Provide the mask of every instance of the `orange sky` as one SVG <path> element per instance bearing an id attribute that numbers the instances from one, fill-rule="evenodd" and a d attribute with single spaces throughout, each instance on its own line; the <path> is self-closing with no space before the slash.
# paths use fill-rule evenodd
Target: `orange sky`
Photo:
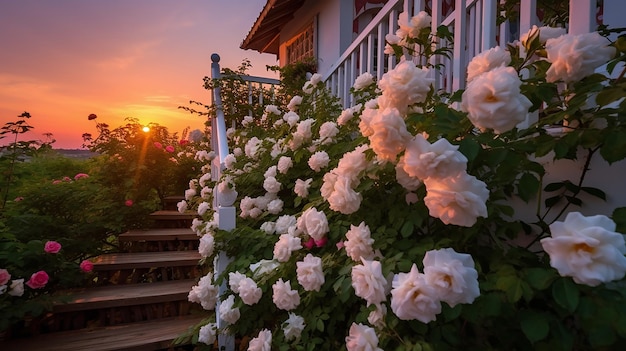
<path id="1" fill-rule="evenodd" d="M 236 68 L 245 57 L 253 61 L 252 75 L 276 77 L 274 73 L 266 71 L 265 66 L 277 64 L 275 56 L 242 50 L 239 46 L 263 7 L 265 0 L 62 0 L 0 0 L 0 126 L 26 111 L 33 117 L 28 121 L 35 129 L 26 139 L 42 139 L 44 133 L 52 133 L 56 141 L 54 148 L 79 148 L 82 144 L 82 133 L 95 133 L 95 122 L 86 120 L 89 114 L 95 113 L 100 121 L 115 127 L 122 125 L 125 117 L 136 117 L 143 123 L 154 122 L 180 134 L 185 127 L 202 128 L 204 122 L 200 117 L 176 108 L 192 100 L 210 103 L 209 92 L 203 89 L 203 77 L 210 75 L 210 54 L 216 52 L 220 54 L 223 67 Z M 0 146 L 11 141 L 6 138 L 0 141 Z"/>

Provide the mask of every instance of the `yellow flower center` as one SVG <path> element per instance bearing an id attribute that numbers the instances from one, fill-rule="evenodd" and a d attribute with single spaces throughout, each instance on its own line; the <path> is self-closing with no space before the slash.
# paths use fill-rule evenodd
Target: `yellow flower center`
<path id="1" fill-rule="evenodd" d="M 591 246 L 586 243 L 577 243 L 573 245 L 573 250 L 577 252 L 581 252 L 591 253 L 595 252 L 595 248 Z"/>

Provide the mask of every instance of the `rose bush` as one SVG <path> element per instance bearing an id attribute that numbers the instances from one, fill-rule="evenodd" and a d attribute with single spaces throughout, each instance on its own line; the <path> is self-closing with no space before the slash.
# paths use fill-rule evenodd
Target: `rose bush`
<path id="1" fill-rule="evenodd" d="M 585 184 L 591 160 L 599 157 L 611 165 L 626 159 L 625 87 L 626 38 L 596 40 L 572 35 L 541 41 L 540 29 L 535 28 L 520 42 L 478 56 L 470 63 L 471 81 L 465 90 L 450 94 L 433 89 L 432 82 L 440 67 L 417 67 L 410 61 L 402 61 L 376 82 L 370 74 L 359 77 L 353 90 L 355 106 L 343 111 L 315 74 L 304 86 L 304 93 L 286 107 L 268 106 L 245 126 L 228 132 L 232 149 L 221 180 L 193 182 L 186 207 L 209 205 L 221 183 L 237 194 L 237 227 L 231 231 L 218 230 L 219 215 L 209 210 L 192 226 L 199 236 L 213 236 L 213 258 L 219 251 L 233 258 L 224 272 L 217 272 L 213 282 L 200 281 L 212 287 L 224 283 L 225 294 L 190 292 L 190 300 L 214 309 L 217 298 L 239 313 L 220 332 L 253 338 L 249 350 L 407 350 L 500 349 L 523 350 L 617 349 L 626 345 L 626 265 L 624 240 L 626 208 L 615 208 L 610 217 L 583 216 L 579 210 L 594 211 L 586 203 L 607 198 L 606 191 Z M 413 19 L 401 18 L 402 28 L 389 41 L 387 53 L 418 52 L 426 56 L 444 54 L 446 50 L 431 51 L 430 39 L 450 34 L 443 29 L 434 34 L 423 23 L 427 14 Z M 571 179 L 549 182 L 545 169 L 553 160 L 583 164 Z M 524 127 L 518 123 L 529 120 L 529 113 L 536 113 L 539 120 Z M 270 210 L 269 202 L 281 200 L 280 210 Z M 585 66 L 572 75 L 569 66 Z M 576 50 L 594 50 L 594 57 Z M 606 62 L 605 71 L 593 71 Z M 532 213 L 531 219 L 522 219 L 525 212 Z M 578 55 L 563 55 L 568 49 Z"/>

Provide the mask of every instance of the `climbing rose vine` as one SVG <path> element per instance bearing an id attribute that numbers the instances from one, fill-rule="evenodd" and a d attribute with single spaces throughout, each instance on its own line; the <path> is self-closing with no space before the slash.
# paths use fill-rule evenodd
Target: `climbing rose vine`
<path id="1" fill-rule="evenodd" d="M 209 311 L 209 322 L 196 327 L 200 343 L 212 344 L 216 333 L 227 333 L 248 341 L 248 350 L 365 350 L 540 349 L 561 350 L 617 347 L 626 343 L 626 248 L 623 234 L 626 229 L 626 208 L 614 206 L 612 213 L 595 213 L 595 205 L 608 198 L 606 191 L 587 184 L 591 164 L 624 170 L 626 128 L 623 36 L 612 42 L 604 34 L 569 35 L 558 29 L 534 27 L 520 42 L 482 52 L 469 63 L 466 89 L 449 94 L 435 87 L 441 66 L 418 66 L 410 60 L 398 59 L 397 65 L 378 80 L 367 72 L 358 77 L 352 90 L 353 106 L 344 110 L 328 92 L 318 74 L 313 75 L 286 107 L 267 105 L 262 116 L 243 117 L 244 125 L 228 130 L 230 154 L 221 161 L 225 166 L 220 180 L 212 181 L 208 170 L 217 153 L 198 153 L 207 163 L 198 179 L 192 181 L 180 208 L 197 208 L 202 215 L 191 226 L 201 239 L 200 252 L 208 269 L 217 254 L 231 257 L 225 270 L 208 273 L 189 294 L 189 299 Z M 386 53 L 413 52 L 422 47 L 425 61 L 446 51 L 432 52 L 430 44 L 435 37 L 452 38 L 444 28 L 431 34 L 428 14 L 421 13 L 413 19 L 401 14 L 399 31 L 387 37 Z M 213 209 L 213 198 L 233 200 L 238 220 L 233 230 L 219 230 L 229 206 Z M 577 165 L 567 179 L 555 179 L 547 170 L 570 164 Z"/>

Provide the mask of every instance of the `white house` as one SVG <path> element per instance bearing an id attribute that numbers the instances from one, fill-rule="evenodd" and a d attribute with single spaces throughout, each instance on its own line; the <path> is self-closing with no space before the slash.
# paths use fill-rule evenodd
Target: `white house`
<path id="1" fill-rule="evenodd" d="M 384 72 L 395 64 L 395 59 L 383 54 L 386 34 L 396 32 L 398 14 L 404 11 L 412 15 L 423 9 L 433 16 L 432 28 L 446 24 L 455 34 L 455 50 L 453 59 L 445 63 L 449 68 L 439 79 L 439 87 L 454 90 L 464 86 L 464 74 L 466 65 L 472 57 L 486 49 L 518 39 L 520 33 L 525 33 L 534 25 L 540 25 L 542 16 L 541 9 L 536 0 L 519 0 L 519 17 L 497 25 L 498 0 L 268 0 L 240 47 L 277 55 L 281 66 L 308 57 L 314 57 L 318 63 L 317 72 L 321 74 L 331 91 L 343 99 L 345 105 L 350 105 L 349 88 L 357 76 L 366 71 L 381 77 Z M 567 25 L 570 32 L 579 33 L 595 30 L 600 23 L 615 27 L 626 27 L 626 0 L 569 0 L 551 1 L 551 6 L 559 2 L 565 8 L 569 8 L 569 21 Z"/>

